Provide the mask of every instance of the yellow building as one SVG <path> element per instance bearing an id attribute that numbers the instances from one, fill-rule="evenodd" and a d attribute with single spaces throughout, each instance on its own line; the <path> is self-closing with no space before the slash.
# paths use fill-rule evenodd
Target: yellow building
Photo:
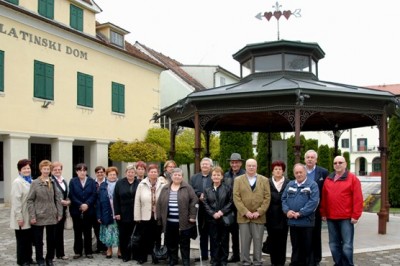
<path id="1" fill-rule="evenodd" d="M 93 175 L 94 168 L 98 165 L 108 166 L 108 148 L 110 143 L 120 139 L 128 141 L 143 139 L 148 128 L 152 126 L 149 121 L 159 103 L 159 76 L 164 67 L 123 40 L 128 31 L 110 23 L 100 24 L 96 22 L 96 14 L 102 11 L 93 0 L 0 0 L 0 173 L 0 197 L 8 203 L 11 183 L 18 173 L 16 167 L 19 159 L 30 158 L 33 162 L 33 175 L 38 175 L 37 166 L 40 160 L 45 158 L 54 161 L 61 161 L 64 165 L 64 175 L 68 180 L 73 174 L 73 165 L 84 161 L 89 167 L 89 174 Z"/>

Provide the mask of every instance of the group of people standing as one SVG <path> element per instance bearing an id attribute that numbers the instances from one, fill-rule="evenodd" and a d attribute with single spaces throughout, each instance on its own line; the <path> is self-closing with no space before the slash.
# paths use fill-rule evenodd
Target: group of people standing
<path id="1" fill-rule="evenodd" d="M 262 253 L 269 253 L 272 265 L 285 265 L 286 255 L 287 237 L 289 233 L 292 250 L 290 265 L 319 265 L 322 259 L 321 222 L 327 220 L 329 235 L 329 245 L 335 265 L 353 265 L 353 249 L 354 227 L 362 213 L 363 201 L 360 182 L 356 176 L 348 171 L 344 156 L 335 156 L 333 163 L 335 171 L 331 174 L 324 168 L 317 165 L 318 154 L 314 150 L 310 150 L 305 153 L 304 164 L 295 164 L 293 169 L 294 181 L 282 176 L 286 169 L 285 162 L 277 160 L 272 163 L 272 174 L 270 178 L 257 174 L 257 162 L 253 159 L 248 159 L 245 164 L 245 170 L 241 168 L 243 161 L 240 154 L 233 153 L 229 159 L 231 168 L 224 175 L 222 186 L 215 182 L 214 172 L 212 162 L 209 158 L 203 158 L 200 164 L 201 172 L 191 177 L 191 184 L 195 191 L 200 203 L 199 216 L 201 260 L 207 260 L 211 257 L 210 264 L 215 265 L 225 265 L 230 262 L 239 262 L 243 265 L 262 265 Z M 220 218 L 231 212 L 235 214 L 237 220 L 229 226 L 220 226 L 224 223 Z M 232 237 L 232 256 L 228 259 L 229 249 L 229 233 Z M 229 195 L 229 190 L 232 196 L 232 200 L 224 201 L 225 195 Z M 265 225 L 267 229 L 267 238 L 263 242 L 264 230 Z M 253 258 L 249 257 L 251 244 L 253 249 Z M 219 226 L 216 232 L 215 225 Z M 203 215 L 206 219 L 200 219 Z"/>
<path id="2" fill-rule="evenodd" d="M 239 262 L 243 265 L 262 265 L 262 252 L 270 254 L 271 265 L 284 265 L 286 261 L 286 246 L 288 231 L 292 247 L 291 265 L 319 265 L 322 258 L 321 237 L 321 221 L 328 221 L 329 244 L 335 265 L 353 265 L 353 249 L 354 227 L 362 213 L 362 202 L 361 185 L 356 176 L 348 171 L 345 159 L 341 155 L 334 158 L 334 172 L 329 174 L 327 170 L 317 165 L 317 152 L 310 150 L 305 153 L 305 164 L 296 164 L 293 169 L 294 181 L 282 176 L 287 167 L 283 161 L 273 161 L 272 166 L 272 176 L 268 178 L 257 173 L 257 161 L 249 158 L 242 169 L 243 161 L 239 153 L 233 153 L 230 158 L 230 168 L 226 173 L 219 167 L 214 167 L 211 158 L 202 158 L 200 165 L 201 171 L 191 177 L 189 183 L 185 181 L 182 171 L 173 160 L 165 162 L 163 174 L 155 163 L 148 165 L 142 161 L 126 166 L 124 177 L 119 179 L 119 170 L 113 166 L 106 168 L 99 166 L 95 168 L 95 178 L 88 177 L 86 165 L 82 163 L 75 166 L 76 175 L 68 184 L 62 176 L 62 163 L 44 160 L 39 164 L 40 176 L 33 181 L 31 174 L 31 161 L 27 159 L 20 160 L 17 165 L 19 174 L 12 184 L 12 203 L 10 225 L 15 231 L 17 246 L 17 265 L 32 265 L 32 243 L 35 247 L 37 265 L 53 265 L 53 258 L 67 260 L 64 250 L 64 225 L 68 211 L 72 217 L 74 234 L 73 258 L 78 259 L 82 257 L 93 258 L 92 241 L 92 228 L 96 234 L 97 248 L 94 252 L 104 254 L 106 258 L 113 258 L 113 248 L 118 248 L 117 257 L 124 261 L 135 260 L 140 264 L 145 263 L 153 250 L 161 247 L 164 232 L 164 245 L 168 248 L 169 266 L 178 265 L 180 252 L 182 265 L 190 265 L 190 238 L 195 239 L 199 232 L 200 242 L 200 257 L 195 260 L 207 261 L 210 257 L 210 265 L 223 266 L 231 262 Z M 140 244 L 133 249 L 129 244 L 132 233 L 140 236 Z M 46 227 L 47 254 L 43 255 L 43 233 Z M 230 235 L 232 238 L 232 256 L 228 259 Z M 268 233 L 267 239 L 263 240 L 265 225 Z M 249 256 L 251 244 L 253 249 L 253 257 Z M 153 263 L 159 262 L 153 258 Z"/>

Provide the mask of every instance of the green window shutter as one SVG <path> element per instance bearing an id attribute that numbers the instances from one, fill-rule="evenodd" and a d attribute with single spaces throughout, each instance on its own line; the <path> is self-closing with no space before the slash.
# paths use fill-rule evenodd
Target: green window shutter
<path id="1" fill-rule="evenodd" d="M 4 51 L 0 51 L 0 91 L 4 92 Z"/>
<path id="2" fill-rule="evenodd" d="M 46 99 L 53 100 L 54 98 L 54 66 L 49 64 L 45 64 L 45 80 L 46 84 L 45 91 L 45 95 Z"/>
<path id="3" fill-rule="evenodd" d="M 54 19 L 54 0 L 47 0 L 47 6 L 46 4 L 47 14 L 47 18 L 52 19 Z"/>
<path id="4" fill-rule="evenodd" d="M 54 66 L 50 64 L 48 64 L 38 61 L 34 60 L 34 97 L 39 98 L 51 100 L 55 99 L 54 98 Z"/>
<path id="5" fill-rule="evenodd" d="M 125 103 L 124 98 L 125 100 L 125 95 L 124 90 L 125 92 L 125 87 L 124 85 L 120 85 L 119 92 L 119 112 L 121 113 L 125 113 Z"/>
<path id="6" fill-rule="evenodd" d="M 82 9 L 71 4 L 70 7 L 70 26 L 75 29 L 81 31 L 83 31 L 83 9 Z"/>
<path id="7" fill-rule="evenodd" d="M 44 72 L 45 72 L 44 68 L 43 63 L 35 60 L 34 65 L 34 97 L 40 98 L 44 98 L 45 94 L 44 93 L 45 84 L 44 79 L 45 81 L 45 76 Z"/>
<path id="8" fill-rule="evenodd" d="M 7 2 L 17 5 L 19 5 L 19 0 L 6 0 Z"/>
<path id="9" fill-rule="evenodd" d="M 118 112 L 118 84 L 113 82 L 112 85 L 112 112 Z"/>
<path id="10" fill-rule="evenodd" d="M 86 82 L 86 101 L 87 107 L 93 107 L 93 77 L 89 75 L 87 75 Z"/>
<path id="11" fill-rule="evenodd" d="M 38 13 L 41 15 L 50 19 L 54 19 L 54 0 L 39 0 L 38 5 Z"/>
<path id="12" fill-rule="evenodd" d="M 121 113 L 125 113 L 125 99 L 124 101 L 125 95 L 125 85 L 113 82 L 112 83 L 112 112 Z"/>
<path id="13" fill-rule="evenodd" d="M 78 72 L 77 77 L 77 105 L 81 106 L 85 106 L 85 79 L 83 74 Z"/>
<path id="14" fill-rule="evenodd" d="M 77 98 L 77 104 L 81 106 L 92 107 L 93 107 L 93 77 L 89 75 L 81 73 L 78 72 L 78 77 Z"/>

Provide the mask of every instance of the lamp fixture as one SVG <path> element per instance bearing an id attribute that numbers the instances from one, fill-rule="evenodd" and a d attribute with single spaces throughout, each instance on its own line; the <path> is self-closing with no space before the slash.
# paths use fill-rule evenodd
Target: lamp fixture
<path id="1" fill-rule="evenodd" d="M 48 107 L 51 102 L 52 101 L 44 101 L 41 107 L 44 108 L 48 108 Z"/>

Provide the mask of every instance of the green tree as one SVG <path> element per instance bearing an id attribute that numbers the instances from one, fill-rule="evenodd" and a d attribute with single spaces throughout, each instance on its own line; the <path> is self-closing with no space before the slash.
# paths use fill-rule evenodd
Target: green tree
<path id="1" fill-rule="evenodd" d="M 258 173 L 265 176 L 269 176 L 272 174 L 268 172 L 269 167 L 272 163 L 268 155 L 270 154 L 270 147 L 272 147 L 272 142 L 270 145 L 268 142 L 268 133 L 263 132 L 259 132 L 261 133 L 258 133 L 257 142 L 257 154 L 256 158 L 258 166 Z M 281 140 L 281 134 L 279 133 L 270 133 L 271 135 L 271 141 L 276 140 Z"/>
<path id="2" fill-rule="evenodd" d="M 210 156 L 211 158 L 215 158 L 217 161 L 220 157 L 220 140 L 219 133 L 212 133 L 210 136 Z"/>
<path id="3" fill-rule="evenodd" d="M 109 152 L 109 156 L 112 160 L 117 161 L 129 162 L 133 162 L 141 160 L 147 162 L 164 162 L 167 158 L 165 151 L 162 147 L 156 144 L 136 140 L 129 143 L 118 141 L 110 146 Z"/>
<path id="4" fill-rule="evenodd" d="M 164 128 L 150 128 L 147 132 L 144 142 L 156 144 L 160 146 L 165 150 L 167 156 L 170 149 L 170 132 L 168 129 Z"/>
<path id="5" fill-rule="evenodd" d="M 333 161 L 331 157 L 331 153 L 330 149 L 328 145 L 320 145 L 318 149 L 318 165 L 325 168 L 330 172 L 332 171 L 332 163 Z"/>
<path id="6" fill-rule="evenodd" d="M 175 162 L 179 165 L 183 165 L 186 164 L 187 168 L 188 176 L 190 177 L 191 176 L 190 169 L 190 164 L 195 162 L 194 161 L 195 157 L 193 147 L 194 149 L 194 130 L 189 128 L 185 128 L 185 129 L 179 132 L 176 137 L 176 152 L 174 158 Z"/>
<path id="7" fill-rule="evenodd" d="M 242 159 L 247 160 L 245 159 L 253 158 L 252 141 L 252 132 L 236 132 L 224 131 L 220 133 L 220 151 L 219 164 L 226 172 L 230 166 L 228 160 L 233 152 L 241 154 Z"/>
<path id="8" fill-rule="evenodd" d="M 348 169 L 349 168 L 350 162 L 350 153 L 349 152 L 345 152 L 344 151 L 343 156 L 345 159 L 348 165 Z M 333 163 L 333 160 L 332 161 Z"/>
<path id="9" fill-rule="evenodd" d="M 389 138 L 389 156 L 388 165 L 389 197 L 389 201 L 392 207 L 400 207 L 400 173 L 399 169 L 400 155 L 400 121 L 398 116 L 392 116 L 389 121 L 389 128 L 388 132 Z"/>

